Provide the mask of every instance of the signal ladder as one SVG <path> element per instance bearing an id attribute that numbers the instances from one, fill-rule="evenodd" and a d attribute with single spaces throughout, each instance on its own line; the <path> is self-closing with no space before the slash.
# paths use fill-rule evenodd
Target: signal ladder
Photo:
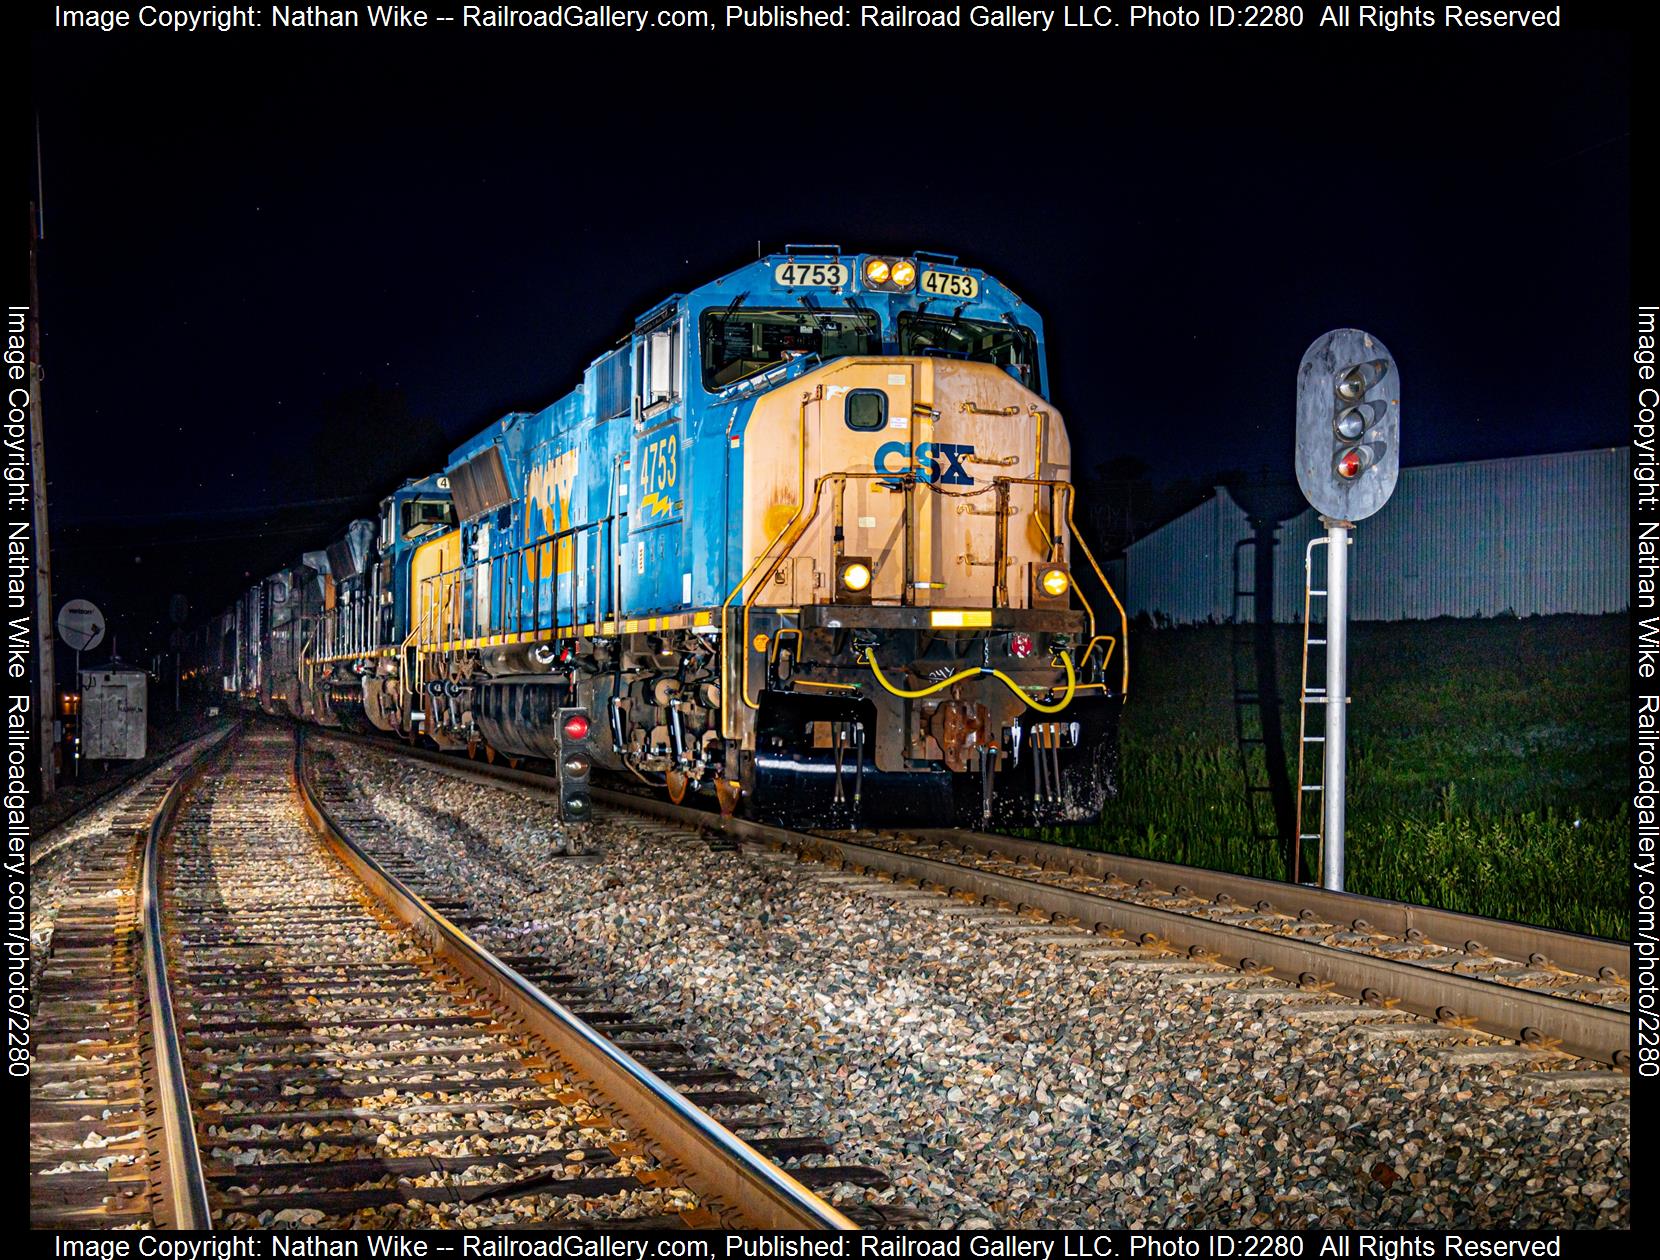
<path id="1" fill-rule="evenodd" d="M 1312 842 L 1313 852 L 1322 858 L 1325 827 L 1324 758 L 1328 724 L 1326 677 L 1328 639 L 1326 630 L 1327 590 L 1314 584 L 1314 555 L 1316 547 L 1329 547 L 1329 536 L 1311 538 L 1305 552 L 1305 597 L 1298 751 L 1298 776 L 1296 834 L 1291 875 L 1294 881 L 1302 878 L 1304 842 Z M 1310 671 L 1315 648 L 1319 650 L 1319 669 Z M 1307 824 L 1308 803 L 1313 807 L 1312 831 Z M 1323 679 L 1320 686 L 1310 686 L 1311 676 Z M 1315 600 L 1319 600 L 1319 619 L 1314 618 Z M 1345 539 L 1352 542 L 1352 533 L 1345 531 Z M 1310 747 L 1316 749 L 1311 759 Z M 1317 734 L 1310 726 L 1318 726 Z"/>

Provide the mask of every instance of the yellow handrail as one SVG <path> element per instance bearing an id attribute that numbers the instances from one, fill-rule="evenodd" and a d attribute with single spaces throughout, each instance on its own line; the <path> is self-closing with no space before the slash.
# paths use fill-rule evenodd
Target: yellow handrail
<path id="1" fill-rule="evenodd" d="M 890 683 L 879 667 L 872 648 L 866 647 L 864 658 L 878 683 L 891 694 L 903 699 L 918 699 L 935 694 L 960 681 L 989 674 L 1002 682 L 1029 707 L 1043 713 L 1057 713 L 1065 709 L 1072 701 L 1077 689 L 1076 675 L 1069 655 L 1063 651 L 1057 655 L 1068 679 L 1062 699 L 1053 704 L 1045 704 L 1028 696 L 1016 681 L 999 669 L 982 666 L 956 673 L 946 679 L 919 690 L 908 690 L 899 688 Z"/>
<path id="2" fill-rule="evenodd" d="M 791 517 L 768 543 L 722 603 L 719 626 L 722 637 L 722 733 L 727 739 L 734 736 L 731 720 L 737 710 L 726 701 L 729 695 L 726 673 L 731 664 L 727 620 L 729 607 L 773 549 L 797 521 L 805 504 L 806 473 L 805 468 L 806 411 L 808 403 L 821 399 L 822 386 L 803 395 L 799 411 L 798 464 L 798 499 Z M 748 641 L 747 636 L 747 601 L 744 643 L 740 647 L 744 675 L 740 682 L 740 692 L 747 690 Z M 747 694 L 742 698 L 747 703 Z"/>

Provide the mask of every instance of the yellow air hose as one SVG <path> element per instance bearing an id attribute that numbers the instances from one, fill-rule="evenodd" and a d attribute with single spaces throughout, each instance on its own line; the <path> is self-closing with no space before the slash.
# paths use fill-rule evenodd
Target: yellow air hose
<path id="1" fill-rule="evenodd" d="M 908 699 L 920 699 L 939 692 L 962 680 L 988 674 L 998 679 L 1031 708 L 1044 713 L 1058 713 L 1070 704 L 1076 692 L 1076 678 L 1074 668 L 1069 656 L 1064 650 L 1057 654 L 1068 680 L 1063 696 L 1054 704 L 1041 703 L 1027 695 L 1011 677 L 999 670 L 987 667 L 978 667 L 956 673 L 943 680 L 918 690 L 907 690 L 894 686 L 881 671 L 874 654 L 874 649 L 866 647 L 865 660 L 877 681 L 885 690 L 897 697 Z"/>

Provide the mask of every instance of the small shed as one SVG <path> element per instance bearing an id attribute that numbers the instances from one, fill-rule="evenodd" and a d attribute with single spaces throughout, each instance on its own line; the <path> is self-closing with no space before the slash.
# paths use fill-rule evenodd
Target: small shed
<path id="1" fill-rule="evenodd" d="M 80 672 L 81 758 L 86 759 L 129 760 L 144 758 L 146 751 L 147 717 L 147 674 L 142 670 L 114 660 L 101 667 Z"/>

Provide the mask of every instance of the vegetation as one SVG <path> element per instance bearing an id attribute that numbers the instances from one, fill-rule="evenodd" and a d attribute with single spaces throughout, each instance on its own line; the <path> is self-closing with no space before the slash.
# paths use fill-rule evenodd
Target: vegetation
<path id="1" fill-rule="evenodd" d="M 1627 935 L 1629 624 L 1623 616 L 1359 623 L 1351 631 L 1347 872 L 1354 891 L 1611 937 Z M 1044 838 L 1087 847 L 1284 879 L 1290 862 L 1283 846 L 1253 833 L 1273 831 L 1269 793 L 1257 795 L 1257 824 L 1251 823 L 1233 705 L 1235 656 L 1249 670 L 1249 628 L 1237 643 L 1233 626 L 1132 632 L 1132 692 L 1123 717 L 1123 793 L 1095 829 L 1044 829 Z M 1295 795 L 1301 628 L 1276 627 L 1274 647 L 1291 795 Z M 1254 783 L 1266 783 L 1261 747 L 1246 746 Z M 1259 714 L 1249 711 L 1247 734 L 1260 732 Z"/>

